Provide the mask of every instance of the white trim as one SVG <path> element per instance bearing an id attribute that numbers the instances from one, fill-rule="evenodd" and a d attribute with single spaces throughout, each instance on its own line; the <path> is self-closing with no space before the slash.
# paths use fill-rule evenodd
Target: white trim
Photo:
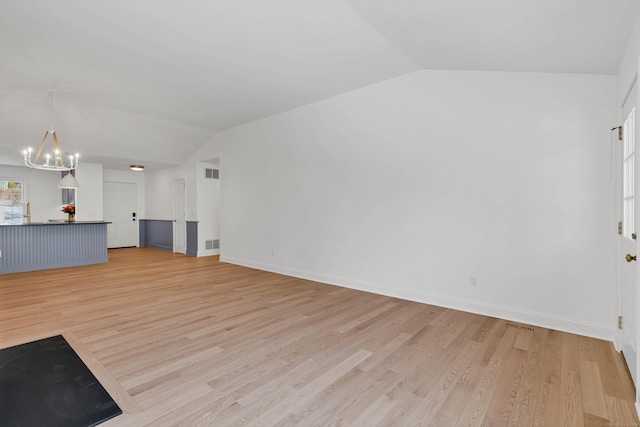
<path id="1" fill-rule="evenodd" d="M 418 292 L 400 289 L 392 289 L 380 284 L 358 282 L 331 276 L 303 271 L 269 264 L 264 264 L 221 255 L 220 261 L 305 279 L 392 297 L 433 305 L 529 324 L 609 341 L 614 341 L 617 329 L 609 325 L 595 323 L 539 312 L 517 309 L 511 307 L 436 294 Z"/>
<path id="2" fill-rule="evenodd" d="M 623 108 L 627 101 L 632 91 L 637 82 L 638 76 L 637 72 L 633 78 L 631 83 L 625 95 L 621 104 L 620 103 L 620 108 Z"/>
<path id="3" fill-rule="evenodd" d="M 21 223 L 26 221 L 26 206 L 30 199 L 27 191 L 28 183 L 27 177 L 26 176 L 22 178 L 0 178 L 1 182 L 21 182 L 22 197 L 21 195 L 22 201 L 22 214 Z M 0 225 L 4 225 L 4 217 L 0 221 Z M 14 206 L 12 202 L 12 204 L 7 206 Z M 0 205 L 1 207 L 6 205 Z"/>
<path id="4" fill-rule="evenodd" d="M 213 250 L 208 250 L 200 251 L 197 253 L 197 257 L 212 256 L 218 255 L 220 254 L 220 250 L 218 249 L 211 249 Z"/>
<path id="5" fill-rule="evenodd" d="M 186 224 L 188 220 L 187 193 L 187 182 L 186 177 L 180 177 L 174 178 L 173 187 L 173 225 L 172 229 L 173 235 L 173 247 L 172 252 L 175 253 L 186 254 L 188 245 L 186 240 L 187 236 Z M 178 228 L 176 206 L 178 198 L 177 199 L 176 185 L 181 182 L 182 182 L 184 186 L 183 202 L 184 204 L 184 225 L 185 229 L 184 231 L 185 235 L 184 252 L 178 252 L 176 243 L 177 237 L 177 232 Z"/>
<path id="6" fill-rule="evenodd" d="M 620 333 L 618 329 L 618 333 L 617 331 L 614 341 L 613 339 L 613 344 L 615 349 L 619 354 L 622 350 L 620 339 Z"/>

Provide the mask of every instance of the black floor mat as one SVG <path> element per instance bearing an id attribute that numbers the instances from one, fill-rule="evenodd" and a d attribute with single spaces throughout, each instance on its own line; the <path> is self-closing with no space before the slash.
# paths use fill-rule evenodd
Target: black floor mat
<path id="1" fill-rule="evenodd" d="M 97 425 L 122 413 L 117 405 L 62 336 L 57 336 L 0 350 L 0 427 L 84 427 Z"/>

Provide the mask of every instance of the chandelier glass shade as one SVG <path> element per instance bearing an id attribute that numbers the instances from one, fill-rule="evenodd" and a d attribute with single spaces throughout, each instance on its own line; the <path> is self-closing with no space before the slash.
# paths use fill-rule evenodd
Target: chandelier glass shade
<path id="1" fill-rule="evenodd" d="M 51 98 L 51 106 L 50 117 L 51 121 L 50 130 L 46 131 L 43 139 L 33 159 L 33 151 L 30 147 L 23 151 L 24 161 L 25 165 L 31 168 L 43 170 L 58 171 L 70 171 L 75 169 L 78 164 L 78 154 L 72 155 L 67 154 L 65 159 L 59 145 L 57 137 L 53 124 L 53 90 L 50 90 Z M 52 136 L 53 144 L 53 153 L 45 152 L 45 145 L 50 134 Z"/>

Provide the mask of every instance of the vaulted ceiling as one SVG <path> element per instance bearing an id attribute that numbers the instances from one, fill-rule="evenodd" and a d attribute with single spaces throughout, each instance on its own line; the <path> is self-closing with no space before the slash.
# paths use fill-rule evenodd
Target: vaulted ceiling
<path id="1" fill-rule="evenodd" d="M 450 69 L 615 74 L 640 9 L 638 0 L 229 0 L 113 0 L 100 2 L 91 0 L 4 0 L 0 2 L 0 164 L 20 164 L 20 150 L 37 146 L 51 123 L 49 89 L 55 89 L 53 120 L 63 151 L 81 152 L 83 161 L 102 163 L 108 168 L 123 169 L 132 163 L 141 163 L 152 169 L 181 164 L 217 132 L 420 69 Z"/>

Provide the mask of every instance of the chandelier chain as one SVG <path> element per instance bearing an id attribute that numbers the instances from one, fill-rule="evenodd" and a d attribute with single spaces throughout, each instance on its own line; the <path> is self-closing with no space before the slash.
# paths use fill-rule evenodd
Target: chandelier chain
<path id="1" fill-rule="evenodd" d="M 54 98 L 53 93 L 54 95 L 55 90 L 52 89 L 49 91 L 50 95 L 50 131 L 52 132 L 55 130 L 54 125 L 54 117 L 53 113 L 54 109 Z"/>

